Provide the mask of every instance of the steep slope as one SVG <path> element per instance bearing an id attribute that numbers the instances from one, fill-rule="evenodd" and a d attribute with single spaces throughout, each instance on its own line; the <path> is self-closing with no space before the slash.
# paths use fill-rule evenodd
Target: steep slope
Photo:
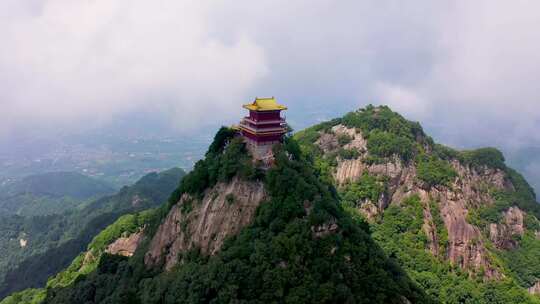
<path id="1" fill-rule="evenodd" d="M 179 203 L 173 206 L 171 210 L 153 238 L 145 258 L 145 264 L 150 265 L 158 265 L 164 263 L 166 269 L 171 269 L 177 262 L 181 253 L 197 248 L 204 254 L 215 254 L 221 247 L 226 237 L 236 234 L 253 220 L 257 208 L 267 197 L 262 181 L 245 181 L 234 177 L 229 183 L 222 182 L 207 190 L 201 200 L 186 193 L 182 196 Z"/>
<path id="2" fill-rule="evenodd" d="M 386 107 L 374 107 L 370 106 L 298 133 L 296 137 L 300 142 L 304 153 L 313 157 L 319 171 L 330 182 L 335 184 L 346 208 L 353 213 L 358 213 L 370 221 L 375 237 L 388 254 L 395 257 L 428 292 L 440 295 L 443 302 L 453 303 L 460 300 L 450 295 L 461 287 L 463 299 L 468 298 L 485 301 L 495 292 L 502 291 L 495 299 L 519 303 L 536 300 L 527 296 L 524 290 L 534 284 L 529 274 L 526 284 L 520 272 L 524 267 L 512 261 L 521 243 L 536 233 L 540 208 L 535 201 L 534 193 L 521 176 L 504 164 L 504 158 L 500 152 L 491 148 L 460 152 L 434 143 L 423 131 L 420 125 L 406 120 Z M 455 277 L 470 278 L 468 287 Z M 441 296 L 441 290 L 450 294 Z M 525 288 L 518 288 L 516 281 Z"/>
<path id="3" fill-rule="evenodd" d="M 15 291 L 30 287 L 43 287 L 48 277 L 56 273 L 68 265 L 77 254 L 84 250 L 93 237 L 123 214 L 140 211 L 157 206 L 166 201 L 169 193 L 177 187 L 180 179 L 185 173 L 180 169 L 175 168 L 158 174 L 153 172 L 142 178 L 132 186 L 123 188 L 115 195 L 107 196 L 89 203 L 80 210 L 54 215 L 35 217 L 24 217 L 12 216 L 0 222 L 0 228 L 6 237 L 1 239 L 0 246 L 0 262 L 5 273 L 5 279 L 3 272 L 0 282 L 0 299 Z"/>
<path id="4" fill-rule="evenodd" d="M 66 269 L 52 277 L 47 282 L 47 288 L 56 288 L 68 286 L 73 283 L 76 279 L 89 273 L 96 269 L 102 256 L 107 253 L 123 256 L 131 256 L 142 240 L 143 232 L 143 227 L 149 223 L 152 219 L 158 216 L 156 208 L 138 213 L 125 215 L 121 217 L 94 237 L 88 245 L 85 251 L 79 254 Z M 45 288 L 29 289 L 11 295 L 3 300 L 0 304 L 31 303 L 40 303 L 45 300 L 46 292 Z"/>
<path id="5" fill-rule="evenodd" d="M 168 206 L 155 211 L 156 218 L 150 219 L 115 240 L 109 239 L 103 247 L 109 250 L 131 238 L 134 233 L 143 233 L 134 255 L 114 255 L 101 252 L 95 270 L 82 276 L 76 274 L 63 276 L 75 279 L 49 281 L 48 289 L 37 297 L 46 297 L 45 303 L 188 303 L 225 302 L 366 303 L 426 303 L 431 302 L 381 250 L 371 239 L 364 222 L 350 217 L 340 206 L 330 187 L 315 175 L 309 162 L 301 156 L 299 148 L 293 140 L 275 150 L 276 165 L 267 171 L 262 171 L 254 167 L 241 140 L 231 138 L 232 133 L 223 128 L 218 134 L 205 159 L 197 164 L 194 170 L 184 178 L 179 188 L 172 195 Z M 96 260 L 85 255 L 71 266 L 71 274 L 85 272 L 85 260 Z"/>

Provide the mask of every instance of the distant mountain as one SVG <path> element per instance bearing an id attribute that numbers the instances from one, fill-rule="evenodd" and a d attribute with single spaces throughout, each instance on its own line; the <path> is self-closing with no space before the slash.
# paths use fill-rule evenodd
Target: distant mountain
<path id="1" fill-rule="evenodd" d="M 509 152 L 507 156 L 509 164 L 524 174 L 524 175 L 533 187 L 535 189 L 536 193 L 540 193 L 540 147 L 528 147 L 524 148 L 518 149 Z"/>
<path id="2" fill-rule="evenodd" d="M 75 172 L 50 172 L 42 174 L 32 175 L 24 178 L 20 181 L 9 185 L 4 190 L 10 195 L 24 193 L 29 193 L 37 195 L 48 195 L 54 197 L 62 197 L 66 196 L 78 199 L 87 199 L 99 195 L 111 194 L 115 190 L 106 183 Z"/>
<path id="3" fill-rule="evenodd" d="M 114 189 L 106 183 L 74 172 L 51 172 L 46 174 L 33 175 L 26 177 L 21 180 L 0 187 L 0 215 L 13 214 L 24 216 L 31 216 L 48 215 L 62 212 L 79 207 L 90 199 L 114 193 Z"/>
<path id="4" fill-rule="evenodd" d="M 100 198 L 86 203 L 79 209 L 73 209 L 63 213 L 40 216 L 28 216 L 8 215 L 0 216 L 0 299 L 15 291 L 30 287 L 41 287 L 49 276 L 59 271 L 68 265 L 73 258 L 82 251 L 95 235 L 124 214 L 154 207 L 166 202 L 169 193 L 174 190 L 185 173 L 182 169 L 175 168 L 159 173 L 150 173 L 131 186 L 122 188 L 118 193 Z M 33 188 L 28 187 L 24 189 L 42 189 L 40 185 Z M 59 194 L 66 194 L 59 189 L 53 192 Z M 97 185 L 94 189 L 108 189 Z M 78 177 L 74 177 L 80 181 L 85 180 Z M 61 177 L 75 176 L 67 174 Z M 58 175 L 53 175 L 59 180 Z M 70 183 L 73 185 L 81 183 Z M 68 191 L 74 194 L 73 190 Z M 87 191 L 85 195 L 91 193 Z"/>

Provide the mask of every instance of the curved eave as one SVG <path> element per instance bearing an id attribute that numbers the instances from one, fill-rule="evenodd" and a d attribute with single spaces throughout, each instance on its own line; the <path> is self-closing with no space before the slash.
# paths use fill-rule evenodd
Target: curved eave
<path id="1" fill-rule="evenodd" d="M 263 112 L 268 111 L 278 111 L 287 110 L 288 108 L 284 106 L 279 105 L 279 106 L 271 108 L 262 108 L 256 105 L 252 104 L 246 104 L 242 107 L 251 111 Z"/>

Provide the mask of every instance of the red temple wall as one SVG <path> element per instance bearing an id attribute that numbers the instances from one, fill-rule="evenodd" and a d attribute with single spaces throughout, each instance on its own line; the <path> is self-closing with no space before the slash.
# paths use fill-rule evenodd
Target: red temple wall
<path id="1" fill-rule="evenodd" d="M 264 112 L 250 111 L 250 118 L 257 121 L 260 120 L 279 120 L 280 118 L 280 111 L 266 111 Z"/>
<path id="2" fill-rule="evenodd" d="M 247 124 L 255 129 L 264 130 L 264 129 L 273 128 L 278 128 L 282 127 L 281 123 L 264 124 L 262 125 L 255 124 L 248 121 L 247 120 Z"/>

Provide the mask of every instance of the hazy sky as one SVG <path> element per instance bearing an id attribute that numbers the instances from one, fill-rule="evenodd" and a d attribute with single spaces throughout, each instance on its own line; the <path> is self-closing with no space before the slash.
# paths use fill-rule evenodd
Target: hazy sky
<path id="1" fill-rule="evenodd" d="M 126 113 L 144 112 L 159 116 L 179 129 L 190 129 L 210 120 L 228 122 L 239 116 L 239 105 L 257 96 L 274 95 L 290 107 L 289 115 L 300 121 L 306 115 L 324 118 L 371 103 L 388 104 L 408 117 L 420 121 L 447 143 L 457 146 L 483 144 L 511 147 L 540 144 L 540 1 L 525 1 L 332 1 L 310 0 L 288 1 L 78 0 L 0 0 L 0 137 L 30 130 L 80 129 L 110 122 Z"/>

